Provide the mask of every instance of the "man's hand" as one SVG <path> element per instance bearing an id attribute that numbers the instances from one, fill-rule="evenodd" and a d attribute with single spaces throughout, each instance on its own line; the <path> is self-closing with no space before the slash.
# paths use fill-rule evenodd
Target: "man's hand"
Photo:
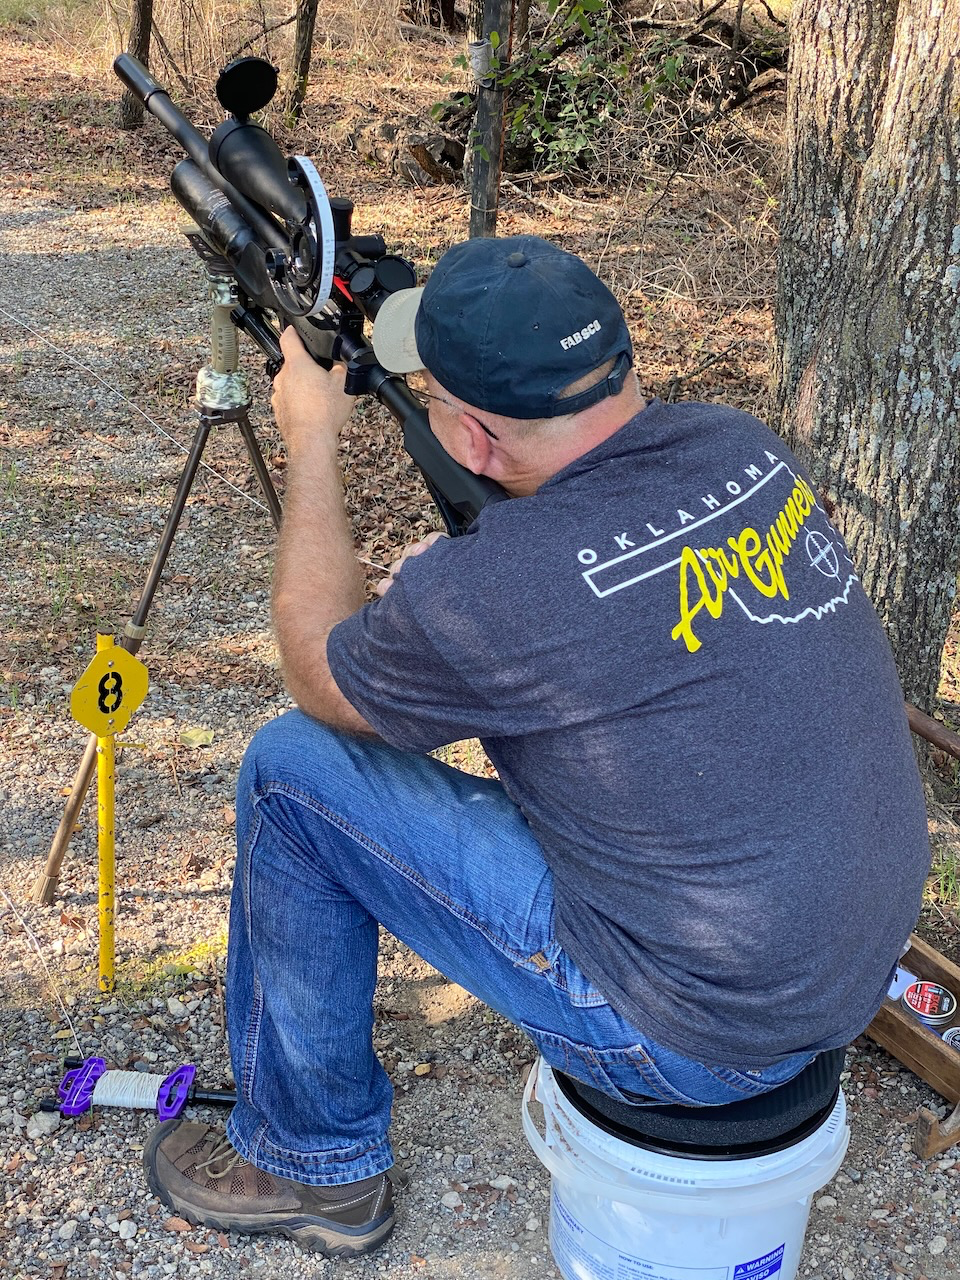
<path id="1" fill-rule="evenodd" d="M 377 583 L 375 589 L 378 596 L 382 597 L 389 589 L 404 562 L 411 557 L 421 555 L 439 539 L 449 536 L 440 530 L 429 533 L 426 538 L 411 544 L 404 549 L 401 555 L 390 567 L 387 577 Z"/>
<path id="2" fill-rule="evenodd" d="M 280 344 L 285 361 L 273 383 L 272 407 L 289 455 L 302 452 L 309 443 L 321 439 L 335 447 L 341 429 L 348 419 L 356 400 L 343 392 L 345 368 L 339 364 L 327 371 L 313 360 L 293 327 L 289 326 L 281 333 Z"/>

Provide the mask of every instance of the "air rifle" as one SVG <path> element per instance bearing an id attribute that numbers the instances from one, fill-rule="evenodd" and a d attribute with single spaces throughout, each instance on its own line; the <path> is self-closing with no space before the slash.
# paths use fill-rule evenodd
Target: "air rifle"
<path id="1" fill-rule="evenodd" d="M 390 294 L 416 285 L 415 269 L 407 260 L 388 252 L 382 236 L 352 234 L 353 204 L 348 199 L 329 197 L 314 163 L 305 156 L 286 157 L 268 132 L 249 118 L 269 103 L 277 87 L 277 69 L 260 58 L 241 58 L 221 71 L 216 88 L 219 101 L 229 115 L 207 140 L 173 104 L 167 92 L 136 58 L 122 53 L 114 62 L 115 73 L 188 153 L 173 169 L 170 188 L 197 228 L 187 236 L 203 260 L 234 277 L 238 295 L 230 320 L 266 354 L 268 373 L 275 374 L 283 363 L 278 334 L 287 324 L 293 325 L 313 358 L 326 368 L 339 361 L 347 367 L 345 389 L 350 395 L 373 394 L 402 426 L 404 448 L 420 470 L 449 534 L 464 533 L 486 503 L 506 496 L 494 482 L 468 471 L 447 454 L 430 429 L 427 412 L 400 377 L 388 372 L 377 361 L 363 331 Z"/>

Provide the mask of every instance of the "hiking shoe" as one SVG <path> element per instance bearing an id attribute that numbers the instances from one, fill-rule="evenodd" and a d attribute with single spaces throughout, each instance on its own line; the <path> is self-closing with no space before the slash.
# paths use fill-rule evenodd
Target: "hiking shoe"
<path id="1" fill-rule="evenodd" d="M 302 1247 L 329 1256 L 353 1256 L 371 1251 L 385 1241 L 394 1227 L 395 1217 L 391 1171 L 351 1183 L 331 1186 L 312 1186 L 277 1177 L 250 1164 L 236 1151 L 223 1131 L 216 1127 L 174 1119 L 159 1125 L 148 1138 L 142 1157 L 149 1186 L 158 1198 L 191 1224 L 244 1233 L 281 1233 Z"/>

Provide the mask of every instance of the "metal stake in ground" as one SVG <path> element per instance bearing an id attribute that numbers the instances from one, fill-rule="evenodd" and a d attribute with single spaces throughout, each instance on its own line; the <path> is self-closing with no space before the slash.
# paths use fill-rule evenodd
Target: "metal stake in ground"
<path id="1" fill-rule="evenodd" d="M 143 663 L 115 644 L 113 636 L 98 634 L 97 653 L 74 686 L 71 697 L 71 714 L 97 737 L 98 810 L 99 989 L 105 992 L 113 991 L 115 974 L 114 914 L 115 910 L 115 735 L 124 729 L 133 713 L 142 703 L 148 690 L 148 672 Z"/>

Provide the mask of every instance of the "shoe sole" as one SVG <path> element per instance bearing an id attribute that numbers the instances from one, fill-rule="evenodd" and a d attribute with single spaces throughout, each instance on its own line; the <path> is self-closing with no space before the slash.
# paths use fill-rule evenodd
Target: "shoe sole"
<path id="1" fill-rule="evenodd" d="M 144 1167 L 150 1191 L 162 1202 L 191 1224 L 222 1231 L 234 1231 L 245 1234 L 280 1234 L 290 1239 L 303 1249 L 331 1258 L 346 1258 L 360 1256 L 376 1249 L 388 1239 L 394 1229 L 396 1216 L 394 1208 L 361 1234 L 353 1235 L 334 1226 L 329 1220 L 308 1215 L 292 1215 L 282 1220 L 265 1218 L 261 1215 L 227 1214 L 217 1215 L 197 1210 L 180 1199 L 159 1181 L 152 1160 L 154 1143 L 148 1139 L 144 1152 Z"/>

